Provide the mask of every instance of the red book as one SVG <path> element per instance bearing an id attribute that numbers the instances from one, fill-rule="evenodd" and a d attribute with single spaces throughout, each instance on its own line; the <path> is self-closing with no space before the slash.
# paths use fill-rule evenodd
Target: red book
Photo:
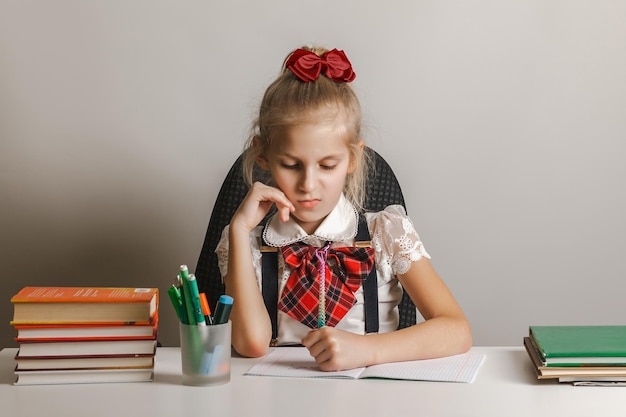
<path id="1" fill-rule="evenodd" d="M 18 342 L 39 341 L 82 340 L 115 339 L 119 340 L 134 339 L 155 339 L 157 335 L 158 323 L 157 315 L 155 315 L 153 322 L 146 324 L 123 324 L 119 325 L 96 323 L 64 324 L 36 324 L 14 325 L 18 336 L 14 339 Z"/>
<path id="2" fill-rule="evenodd" d="M 158 311 L 158 288 L 123 288 L 101 287 L 25 287 L 10 299 L 14 307 L 13 325 L 32 324 L 106 323 L 113 324 L 149 324 L 155 321 L 155 316 Z"/>
<path id="3" fill-rule="evenodd" d="M 23 358 L 30 357 L 57 357 L 102 356 L 125 355 L 154 355 L 157 342 L 153 339 L 148 340 L 103 340 L 69 341 L 35 342 L 21 343 L 19 348 L 18 355 Z"/>
<path id="4" fill-rule="evenodd" d="M 143 354 L 96 356 L 33 357 L 23 357 L 18 354 L 15 358 L 16 366 L 15 371 L 28 370 L 36 370 L 73 369 L 134 368 L 143 367 L 141 368 L 154 367 L 154 354 Z"/>
<path id="5" fill-rule="evenodd" d="M 16 385 L 64 384 L 107 383 L 148 382 L 153 380 L 154 375 L 153 368 L 100 369 L 49 370 L 37 370 L 15 371 L 16 379 L 14 383 Z"/>

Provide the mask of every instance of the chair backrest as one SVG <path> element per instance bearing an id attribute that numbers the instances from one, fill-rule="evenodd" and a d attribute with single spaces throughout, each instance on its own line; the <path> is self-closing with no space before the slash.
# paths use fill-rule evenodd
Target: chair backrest
<path id="1" fill-rule="evenodd" d="M 195 270 L 196 277 L 200 291 L 207 294 L 210 305 L 215 305 L 219 297 L 224 291 L 215 250 L 225 226 L 229 224 L 233 215 L 250 188 L 242 177 L 242 156 L 239 157 L 232 166 L 224 180 L 215 202 L 208 226 L 203 245 Z M 372 172 L 368 180 L 368 185 L 364 207 L 368 211 L 379 211 L 392 204 L 398 204 L 406 206 L 401 188 L 393 171 L 383 157 L 371 148 L 365 148 L 371 154 L 374 165 Z M 405 292 L 399 307 L 400 322 L 398 328 L 404 328 L 416 323 L 416 307 Z"/>

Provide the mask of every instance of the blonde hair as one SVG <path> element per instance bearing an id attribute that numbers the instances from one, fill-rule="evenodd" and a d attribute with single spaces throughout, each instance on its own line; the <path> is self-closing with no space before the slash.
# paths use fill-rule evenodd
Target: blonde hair
<path id="1" fill-rule="evenodd" d="M 304 123 L 313 123 L 323 120 L 332 120 L 341 115 L 347 119 L 348 145 L 354 170 L 347 175 L 344 191 L 346 198 L 361 212 L 365 199 L 369 152 L 365 152 L 360 146 L 361 136 L 361 109 L 359 101 L 351 86 L 345 82 L 335 82 L 322 75 L 315 81 L 303 82 L 284 66 L 293 51 L 284 60 L 281 74 L 266 90 L 261 103 L 258 116 L 253 125 L 251 134 L 246 144 L 243 156 L 243 175 L 248 184 L 258 181 L 271 184 L 271 177 L 268 172 L 262 170 L 255 164 L 258 157 L 265 154 L 276 139 L 284 129 Z M 324 48 L 301 47 L 304 49 L 313 52 L 319 56 L 328 51 Z"/>

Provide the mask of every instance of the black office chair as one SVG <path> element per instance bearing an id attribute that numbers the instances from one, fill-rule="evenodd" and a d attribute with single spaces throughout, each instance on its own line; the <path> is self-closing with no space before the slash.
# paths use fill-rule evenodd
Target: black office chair
<path id="1" fill-rule="evenodd" d="M 200 291 L 206 293 L 209 300 L 210 305 L 215 305 L 219 297 L 224 291 L 215 251 L 223 230 L 230 220 L 247 193 L 249 188 L 242 175 L 242 156 L 238 157 L 228 173 L 219 192 L 211 215 L 204 242 L 195 270 L 195 274 Z M 374 166 L 368 179 L 368 185 L 364 207 L 368 211 L 379 211 L 392 204 L 398 204 L 406 206 L 401 188 L 393 171 L 386 161 L 377 152 L 370 148 L 366 148 L 366 152 L 370 152 Z M 416 307 L 408 295 L 404 292 L 399 308 L 399 328 L 407 327 L 416 323 Z M 256 174 L 261 175 L 260 167 Z"/>

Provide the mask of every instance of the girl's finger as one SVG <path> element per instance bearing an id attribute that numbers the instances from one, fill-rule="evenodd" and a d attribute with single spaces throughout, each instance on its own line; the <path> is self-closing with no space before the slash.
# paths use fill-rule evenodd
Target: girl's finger
<path id="1" fill-rule="evenodd" d="M 280 220 L 284 222 L 287 222 L 289 219 L 290 215 L 290 211 L 291 211 L 289 207 L 284 207 L 279 210 L 280 214 Z"/>

